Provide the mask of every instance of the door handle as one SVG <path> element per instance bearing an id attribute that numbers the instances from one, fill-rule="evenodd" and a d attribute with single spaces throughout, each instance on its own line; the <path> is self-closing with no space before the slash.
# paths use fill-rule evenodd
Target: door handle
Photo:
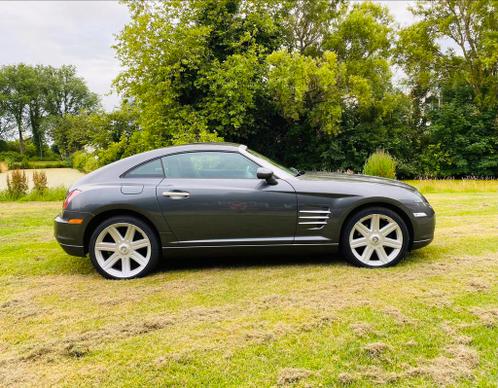
<path id="1" fill-rule="evenodd" d="M 169 197 L 169 198 L 177 200 L 178 199 L 186 199 L 190 197 L 190 193 L 189 192 L 171 191 L 166 191 L 161 194 L 165 197 Z"/>

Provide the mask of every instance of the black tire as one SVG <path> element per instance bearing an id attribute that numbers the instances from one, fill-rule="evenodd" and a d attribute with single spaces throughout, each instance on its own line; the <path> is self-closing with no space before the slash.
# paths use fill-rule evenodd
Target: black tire
<path id="1" fill-rule="evenodd" d="M 89 252 L 92 263 L 98 272 L 104 277 L 108 279 L 117 279 L 122 280 L 142 277 L 147 275 L 157 267 L 161 253 L 160 243 L 156 233 L 147 223 L 140 219 L 132 216 L 114 216 L 102 222 L 92 233 L 89 244 Z M 136 273 L 134 273 L 130 276 L 116 276 L 107 272 L 102 267 L 97 259 L 95 246 L 98 238 L 102 231 L 112 225 L 116 225 L 117 224 L 129 224 L 139 228 L 138 233 L 146 235 L 150 242 L 150 257 L 146 265 Z"/>
<path id="2" fill-rule="evenodd" d="M 395 211 L 382 207 L 369 207 L 354 213 L 346 222 L 343 228 L 341 237 L 340 248 L 343 255 L 344 255 L 348 262 L 356 266 L 370 268 L 380 268 L 393 266 L 400 262 L 408 253 L 410 244 L 410 237 L 408 228 L 405 221 Z M 389 217 L 399 225 L 402 235 L 402 245 L 397 256 L 385 264 L 376 263 L 376 265 L 370 265 L 359 260 L 355 255 L 352 248 L 351 249 L 349 238 L 353 228 L 357 222 L 364 218 L 374 214 L 378 214 Z"/>

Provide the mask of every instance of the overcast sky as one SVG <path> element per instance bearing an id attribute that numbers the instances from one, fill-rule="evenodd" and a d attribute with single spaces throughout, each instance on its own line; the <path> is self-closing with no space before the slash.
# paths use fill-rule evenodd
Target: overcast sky
<path id="1" fill-rule="evenodd" d="M 115 1 L 25 1 L 0 1 L 0 65 L 11 64 L 22 62 L 29 64 L 44 64 L 56 66 L 70 64 L 77 67 L 78 74 L 86 80 L 91 90 L 101 95 L 104 106 L 108 111 L 119 104 L 119 97 L 114 94 L 109 95 L 112 81 L 121 69 L 111 46 L 114 42 L 114 34 L 118 33 L 129 19 L 127 7 Z M 388 6 L 398 22 L 402 25 L 411 24 L 411 15 L 407 8 L 413 1 L 393 1 L 379 1 Z"/>

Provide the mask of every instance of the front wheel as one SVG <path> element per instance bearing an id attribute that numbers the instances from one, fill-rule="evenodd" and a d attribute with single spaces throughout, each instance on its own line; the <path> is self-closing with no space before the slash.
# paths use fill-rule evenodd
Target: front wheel
<path id="1" fill-rule="evenodd" d="M 151 227 L 148 224 L 137 218 L 129 216 L 117 216 L 109 219 L 100 224 L 93 233 L 91 237 L 89 249 L 92 262 L 95 267 L 100 274 L 107 278 L 114 279 L 129 279 L 144 276 L 154 269 L 158 263 L 160 252 L 159 241 Z"/>
<path id="2" fill-rule="evenodd" d="M 348 261 L 357 266 L 370 267 L 385 267 L 395 265 L 405 257 L 408 251 L 409 243 L 409 234 L 407 226 L 403 219 L 395 212 L 389 209 L 380 207 L 372 207 L 360 211 L 351 217 L 347 222 L 343 230 L 341 238 L 341 249 Z"/>

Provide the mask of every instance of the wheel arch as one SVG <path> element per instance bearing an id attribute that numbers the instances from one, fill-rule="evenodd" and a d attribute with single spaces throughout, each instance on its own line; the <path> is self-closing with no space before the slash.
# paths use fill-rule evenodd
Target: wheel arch
<path id="1" fill-rule="evenodd" d="M 409 236 L 409 248 L 412 244 L 414 239 L 414 230 L 412 222 L 407 212 L 399 205 L 389 202 L 376 200 L 371 202 L 366 202 L 354 207 L 347 212 L 343 219 L 340 231 L 340 239 L 341 239 L 346 225 L 348 220 L 357 213 L 365 209 L 372 207 L 383 207 L 393 211 L 399 215 L 403 220 L 408 228 Z"/>
<path id="2" fill-rule="evenodd" d="M 93 232 L 102 222 L 111 217 L 118 216 L 130 216 L 139 219 L 149 225 L 155 234 L 159 242 L 161 241 L 159 232 L 157 228 L 151 220 L 143 214 L 137 211 L 131 209 L 121 208 L 116 209 L 112 209 L 104 210 L 94 216 L 89 222 L 85 229 L 83 242 L 85 254 L 89 252 L 89 245 L 91 236 Z"/>

